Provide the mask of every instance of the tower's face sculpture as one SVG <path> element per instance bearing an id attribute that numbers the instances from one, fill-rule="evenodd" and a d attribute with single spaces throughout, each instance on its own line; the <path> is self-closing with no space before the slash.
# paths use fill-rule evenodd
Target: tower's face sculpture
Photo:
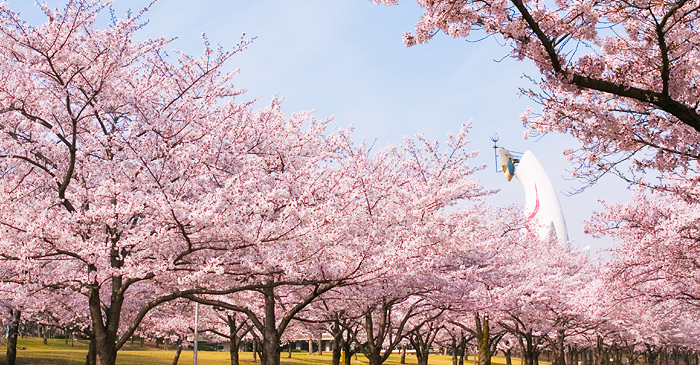
<path id="1" fill-rule="evenodd" d="M 525 228 L 539 239 L 548 239 L 553 236 L 560 242 L 568 242 L 568 234 L 562 210 L 554 187 L 546 172 L 538 160 L 531 151 L 526 151 L 520 159 L 516 158 L 507 150 L 499 147 L 496 151 L 500 165 L 508 181 L 514 177 L 520 181 L 525 191 L 525 211 L 526 219 Z"/>
<path id="2" fill-rule="evenodd" d="M 510 152 L 503 148 L 499 147 L 497 150 L 498 158 L 502 169 L 508 181 L 510 181 L 515 174 L 515 164 L 517 161 L 515 160 Z"/>

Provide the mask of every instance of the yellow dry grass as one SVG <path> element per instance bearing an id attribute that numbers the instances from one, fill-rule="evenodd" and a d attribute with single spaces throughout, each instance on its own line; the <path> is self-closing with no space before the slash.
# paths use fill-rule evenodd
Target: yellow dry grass
<path id="1" fill-rule="evenodd" d="M 17 365 L 81 365 L 85 363 L 85 357 L 87 353 L 87 345 L 83 342 L 79 342 L 73 347 L 65 343 L 65 340 L 50 339 L 48 345 L 43 345 L 42 340 L 34 338 L 22 338 L 18 342 Z M 157 349 L 151 343 L 142 348 L 137 344 L 127 346 L 117 355 L 117 365 L 171 365 L 175 354 L 174 350 Z M 281 365 L 331 365 L 331 353 L 326 353 L 319 355 L 310 355 L 300 352 L 293 352 L 291 360 L 285 351 L 281 356 Z M 230 365 L 229 352 L 198 351 L 198 365 Z M 452 365 L 451 356 L 439 355 L 431 355 L 429 359 L 429 365 Z M 240 356 L 240 365 L 260 365 L 259 361 L 253 362 L 252 352 L 242 352 Z M 182 351 L 178 364 L 183 365 L 193 364 L 193 351 Z M 392 354 L 384 365 L 400 365 L 400 356 L 397 354 Z M 352 359 L 351 365 L 367 365 L 368 361 L 364 356 L 360 355 Z M 407 365 L 416 365 L 417 361 L 414 355 L 409 354 L 405 357 Z M 493 357 L 492 361 L 494 365 L 504 365 L 506 360 L 502 357 Z M 0 346 L 0 364 L 5 364 L 5 348 Z M 513 359 L 513 365 L 520 365 L 519 359 Z M 471 356 L 465 365 L 474 364 Z"/>

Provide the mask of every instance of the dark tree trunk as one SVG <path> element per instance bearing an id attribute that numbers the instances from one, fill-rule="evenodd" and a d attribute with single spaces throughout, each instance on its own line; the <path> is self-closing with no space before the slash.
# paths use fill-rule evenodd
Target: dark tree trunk
<path id="1" fill-rule="evenodd" d="M 674 365 L 680 365 L 680 354 L 678 350 L 676 349 L 674 349 L 673 354 L 673 359 Z"/>
<path id="2" fill-rule="evenodd" d="M 402 346 L 401 353 L 400 363 L 402 364 L 406 364 L 406 346 Z"/>
<path id="3" fill-rule="evenodd" d="M 230 347 L 229 351 L 230 357 L 230 365 L 239 365 L 239 351 L 240 347 L 243 337 L 251 331 L 251 327 L 247 323 L 245 320 L 238 324 L 234 315 L 227 314 L 225 319 L 229 328 L 228 338 L 230 343 Z"/>
<path id="4" fill-rule="evenodd" d="M 116 276 L 111 278 L 110 284 L 93 282 L 88 293 L 88 305 L 94 338 L 96 365 L 115 365 L 118 349 L 123 346 L 136 328 L 135 326 L 130 326 L 126 332 L 119 334 L 122 309 L 126 291 L 133 282 L 128 280 L 125 282 L 124 278 L 120 276 Z M 114 245 L 111 249 L 110 253 L 111 267 L 116 268 L 121 268 L 123 264 L 120 258 L 120 254 L 116 246 L 116 241 L 112 241 Z M 108 288 L 104 285 L 108 285 L 111 294 L 108 301 L 103 302 L 101 299 L 101 291 Z"/>
<path id="5" fill-rule="evenodd" d="M 505 361 L 506 361 L 506 365 L 512 365 L 511 351 L 513 351 L 510 349 L 508 349 L 504 351 Z"/>
<path id="6" fill-rule="evenodd" d="M 647 346 L 647 350 L 645 356 L 646 364 L 651 365 L 656 365 L 657 363 L 657 353 L 649 346 Z"/>
<path id="7" fill-rule="evenodd" d="M 523 353 L 522 357 L 524 361 L 524 365 L 537 365 L 540 352 L 537 347 L 538 347 L 534 337 L 531 329 L 527 332 L 521 334 L 524 340 L 523 349 Z"/>
<path id="8" fill-rule="evenodd" d="M 233 365 L 239 365 L 239 356 L 238 345 L 234 346 L 232 343 L 231 346 L 229 350 L 230 356 L 230 364 Z"/>
<path id="9" fill-rule="evenodd" d="M 565 334 L 564 330 L 557 330 L 557 335 L 553 350 L 554 361 L 553 361 L 552 365 L 566 365 L 565 355 L 565 351 L 564 342 Z"/>
<path id="10" fill-rule="evenodd" d="M 417 357 L 417 358 L 418 362 L 417 360 L 418 365 L 428 365 L 428 354 L 422 354 L 425 356 Z"/>
<path id="11" fill-rule="evenodd" d="M 116 343 L 117 335 L 116 330 L 119 323 L 119 315 L 121 311 L 121 300 L 112 297 L 111 308 L 107 308 L 107 323 L 103 322 L 102 304 L 99 295 L 100 295 L 99 288 L 94 288 L 90 290 L 89 299 L 89 306 L 95 345 L 96 365 L 115 365 L 117 352 Z M 112 280 L 118 280 L 116 277 Z"/>
<path id="12" fill-rule="evenodd" d="M 341 365 L 341 360 L 345 343 L 343 335 L 345 331 L 340 322 L 339 316 L 335 316 L 333 324 L 330 328 L 331 336 L 333 337 L 332 346 L 332 365 Z"/>
<path id="13" fill-rule="evenodd" d="M 459 365 L 459 357 L 457 341 L 455 337 L 451 337 L 451 351 L 452 361 L 452 365 Z"/>
<path id="14" fill-rule="evenodd" d="M 606 365 L 608 361 L 607 360 L 607 356 L 606 356 L 604 343 L 602 337 L 598 336 L 597 338 L 595 351 L 594 356 L 594 361 L 595 365 Z"/>
<path id="15" fill-rule="evenodd" d="M 263 346 L 261 356 L 261 361 L 262 365 L 280 365 L 280 336 L 278 333 L 275 310 L 276 303 L 275 301 L 274 288 L 266 288 L 262 290 L 265 300 L 265 314 L 263 334 Z"/>
<path id="16" fill-rule="evenodd" d="M 411 344 L 416 352 L 416 354 L 418 365 L 427 365 L 430 352 L 433 343 L 441 327 L 436 327 L 431 321 L 425 324 L 416 328 L 412 334 L 408 337 Z"/>
<path id="17" fill-rule="evenodd" d="M 459 356 L 459 361 L 458 365 L 464 365 L 465 361 L 468 361 L 467 352 L 467 344 L 468 342 L 466 337 L 462 336 L 459 347 L 458 346 Z"/>
<path id="18" fill-rule="evenodd" d="M 337 337 L 334 336 L 334 340 L 332 344 L 332 365 L 340 365 L 342 354 L 342 350 L 343 346 L 342 343 L 337 340 Z"/>
<path id="19" fill-rule="evenodd" d="M 483 322 L 479 315 L 475 313 L 476 334 L 478 354 L 478 365 L 491 365 L 491 361 L 490 344 L 489 342 L 490 336 L 489 319 L 488 314 L 484 315 Z"/>
<path id="20" fill-rule="evenodd" d="M 368 358 L 369 365 L 382 365 L 384 360 L 383 359 L 380 353 L 371 352 Z M 364 355 L 367 356 L 367 354 Z"/>
<path id="21" fill-rule="evenodd" d="M 635 352 L 633 347 L 631 347 L 629 348 L 628 357 L 628 361 L 629 365 L 636 365 L 636 363 L 638 359 L 638 354 Z M 687 364 L 690 365 L 690 363 Z"/>
<path id="22" fill-rule="evenodd" d="M 257 290 L 264 297 L 264 318 L 261 318 L 252 311 L 244 307 L 216 300 L 201 298 L 194 296 L 184 296 L 187 298 L 195 301 L 199 303 L 218 307 L 224 309 L 245 313 L 252 322 L 252 325 L 260 332 L 256 335 L 262 335 L 262 350 L 260 354 L 262 365 L 280 365 L 280 339 L 286 328 L 295 315 L 316 298 L 334 287 L 336 283 L 315 285 L 313 290 L 283 315 L 277 324 L 276 312 L 276 301 L 275 288 L 278 286 L 271 274 L 271 279 L 262 287 Z"/>
<path id="23" fill-rule="evenodd" d="M 411 338 L 411 342 L 414 348 L 417 360 L 418 365 L 428 365 L 429 352 L 430 348 L 429 349 L 429 344 L 427 344 L 418 339 Z"/>
<path id="24" fill-rule="evenodd" d="M 366 343 L 357 343 L 357 336 L 355 336 L 355 341 L 360 349 L 368 360 L 369 365 L 382 365 L 404 338 L 405 337 L 404 328 L 409 319 L 415 315 L 412 308 L 406 311 L 403 318 L 397 323 L 392 323 L 391 316 L 393 306 L 399 302 L 399 300 L 389 300 L 377 304 L 367 309 L 363 315 L 365 320 L 363 324 L 366 336 Z M 379 320 L 377 324 L 372 316 L 376 310 Z"/>
<path id="25" fill-rule="evenodd" d="M 173 345 L 175 345 L 176 353 L 172 363 L 172 365 L 177 365 L 182 351 L 182 342 L 183 341 L 179 340 Z"/>
<path id="26" fill-rule="evenodd" d="M 351 341 L 347 340 L 346 340 L 343 345 L 343 352 L 345 353 L 344 360 L 344 364 L 342 365 L 351 365 L 352 355 L 353 357 L 354 353 L 351 349 Z"/>
<path id="27" fill-rule="evenodd" d="M 577 365 L 577 351 L 574 347 L 570 346 L 567 346 L 568 350 L 566 353 L 566 365 Z"/>
<path id="28" fill-rule="evenodd" d="M 257 358 L 259 350 L 258 347 L 258 340 L 259 339 L 255 338 L 253 340 L 253 362 L 257 362 Z"/>
<path id="29" fill-rule="evenodd" d="M 88 337 L 89 337 L 89 343 L 88 352 L 86 356 L 86 365 L 95 365 L 96 363 L 96 352 L 95 337 L 94 335 L 91 331 Z"/>
<path id="30" fill-rule="evenodd" d="M 8 334 L 8 340 L 6 354 L 6 361 L 7 365 L 16 365 L 17 347 L 17 342 L 19 331 L 20 319 L 21 315 L 21 311 L 15 309 L 11 309 L 10 313 L 13 319 L 11 324 L 9 325 Z"/>

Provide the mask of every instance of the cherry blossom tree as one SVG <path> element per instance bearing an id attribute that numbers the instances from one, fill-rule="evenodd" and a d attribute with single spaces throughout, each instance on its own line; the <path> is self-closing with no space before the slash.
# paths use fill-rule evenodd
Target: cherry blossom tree
<path id="1" fill-rule="evenodd" d="M 425 10 L 412 31 L 403 36 L 408 46 L 427 42 L 441 32 L 456 38 L 491 36 L 504 40 L 511 48 L 510 56 L 529 61 L 539 69 L 541 75 L 531 80 L 538 85 L 523 92 L 541 105 L 541 111 L 526 111 L 521 118 L 530 130 L 525 134 L 557 132 L 568 133 L 580 141 L 581 147 L 564 151 L 575 165 L 573 175 L 582 179 L 586 185 L 594 183 L 604 174 L 616 174 L 631 183 L 651 188 L 645 192 L 638 191 L 628 205 L 608 205 L 607 211 L 598 215 L 591 231 L 614 236 L 621 242 L 607 268 L 607 278 L 617 290 L 610 291 L 614 300 L 654 298 L 663 302 L 680 300 L 692 305 L 697 301 L 697 275 L 695 235 L 698 225 L 694 212 L 700 202 L 697 188 L 700 151 L 700 122 L 697 51 L 700 44 L 696 30 L 700 12 L 696 1 L 561 1 L 549 2 L 514 0 L 493 2 L 476 0 L 422 0 L 417 3 Z M 398 0 L 376 0 L 375 3 L 396 4 Z"/>
<path id="2" fill-rule="evenodd" d="M 135 333 L 139 335 L 142 339 L 147 338 L 152 339 L 157 345 L 159 340 L 163 340 L 165 344 L 169 343 L 175 350 L 175 355 L 172 363 L 176 365 L 183 350 L 192 345 L 189 340 L 192 336 L 194 332 L 195 304 L 186 300 L 180 299 L 168 302 L 155 308 L 143 319 L 139 328 Z M 207 328 L 206 325 L 201 328 Z"/>
<path id="3" fill-rule="evenodd" d="M 503 307 L 501 298 L 507 296 L 512 283 L 523 280 L 521 256 L 529 248 L 528 242 L 535 239 L 522 228 L 522 213 L 512 207 L 497 209 L 483 205 L 476 205 L 454 215 L 449 237 L 436 252 L 442 253 L 433 257 L 431 270 L 440 286 L 440 290 L 430 297 L 434 306 L 446 309 L 446 322 L 461 330 L 462 338 L 466 336 L 474 340 L 480 364 L 489 364 L 500 340 L 505 333 L 497 324 L 502 316 Z"/>
<path id="4" fill-rule="evenodd" d="M 218 330 L 216 326 L 211 326 L 210 332 L 226 338 L 229 342 L 229 346 L 230 361 L 231 365 L 239 365 L 239 356 L 240 346 L 243 340 L 254 329 L 248 318 L 237 312 L 228 311 L 223 309 L 215 308 L 217 318 L 225 324 L 226 331 Z"/>
<path id="5" fill-rule="evenodd" d="M 436 310 L 425 312 L 419 320 L 418 325 L 413 328 L 408 337 L 410 343 L 415 352 L 419 365 L 427 365 L 429 356 L 435 342 L 438 337 L 443 330 L 443 322 L 439 318 L 443 311 L 438 309 Z"/>
<path id="6" fill-rule="evenodd" d="M 426 310 L 424 297 L 412 295 L 404 297 L 387 295 L 374 302 L 371 302 L 363 306 L 362 313 L 358 327 L 359 331 L 351 333 L 354 342 L 372 365 L 381 365 L 412 331 L 422 326 L 426 320 L 410 323 L 412 319 L 422 318 Z"/>
<path id="7" fill-rule="evenodd" d="M 338 240 L 335 222 L 345 204 L 342 161 L 352 143 L 344 132 L 325 134 L 326 122 L 314 120 L 308 112 L 286 117 L 277 98 L 262 110 L 252 111 L 252 104 L 235 101 L 241 93 L 220 68 L 248 42 L 243 42 L 229 52 L 212 48 L 205 42 L 205 56 L 171 58 L 162 49 L 169 43 L 163 39 L 133 41 L 143 13 L 116 20 L 104 30 L 96 27 L 96 16 L 109 5 L 103 1 L 71 0 L 63 11 L 43 7 L 48 22 L 32 27 L 4 5 L 0 9 L 0 70 L 4 81 L 0 91 L 0 188 L 2 273 L 29 291 L 54 290 L 71 291 L 82 295 L 91 320 L 97 364 L 114 364 L 118 352 L 151 309 L 165 302 L 194 294 L 226 294 L 249 289 L 267 290 L 266 279 L 285 267 L 297 266 L 297 280 L 315 264 L 313 247 Z M 341 262 L 317 270 L 340 270 Z"/>
<path id="8" fill-rule="evenodd" d="M 352 346 L 353 342 L 352 334 L 359 331 L 360 325 L 358 320 L 363 314 L 358 310 L 358 306 L 350 304 L 356 296 L 356 289 L 364 285 L 359 284 L 354 286 L 345 286 L 336 288 L 312 303 L 299 313 L 295 318 L 300 324 L 299 328 L 305 328 L 312 326 L 321 328 L 323 332 L 330 334 L 332 338 L 332 365 L 346 365 L 350 365 L 352 356 L 360 349 Z M 341 364 L 341 360 L 345 361 Z"/>
<path id="9" fill-rule="evenodd" d="M 426 43 L 439 32 L 458 38 L 466 38 L 474 33 L 498 36 L 510 45 L 512 58 L 531 61 L 541 71 L 541 80 L 537 81 L 539 90 L 525 92 L 543 105 L 541 115 L 524 114 L 532 131 L 540 133 L 555 131 L 572 134 L 583 144 L 578 153 L 568 152 L 580 165 L 575 173 L 593 180 L 607 171 L 626 175 L 625 169 L 615 169 L 620 162 L 631 160 L 636 170 L 654 169 L 668 171 L 693 169 L 700 154 L 700 114 L 697 101 L 700 97 L 700 90 L 696 84 L 698 72 L 697 51 L 700 41 L 695 31 L 700 13 L 695 1 L 558 1 L 554 3 L 520 0 L 492 2 L 477 0 L 433 0 L 417 2 L 425 11 L 415 25 L 415 31 L 404 35 L 406 45 Z M 375 0 L 376 3 L 396 4 L 399 0 Z"/>
<path id="10" fill-rule="evenodd" d="M 245 313 L 263 336 L 263 361 L 267 364 L 278 364 L 280 338 L 295 316 L 319 297 L 339 286 L 363 285 L 369 288 L 382 283 L 386 286 L 390 277 L 398 276 L 397 270 L 403 272 L 405 263 L 414 264 L 423 259 L 419 252 L 429 250 L 429 241 L 436 238 L 434 233 L 444 219 L 442 210 L 462 200 L 479 198 L 488 193 L 470 175 L 479 169 L 470 166 L 469 161 L 476 153 L 466 151 L 468 126 L 464 126 L 459 133 L 448 137 L 443 147 L 420 136 L 415 139 L 407 138 L 405 146 L 390 146 L 370 157 L 363 144 L 349 152 L 347 160 L 322 177 L 311 180 L 315 184 L 326 180 L 334 193 L 333 198 L 317 199 L 318 204 L 325 203 L 333 207 L 308 213 L 323 222 L 308 232 L 308 236 L 297 235 L 283 242 L 279 240 L 269 249 L 275 252 L 257 251 L 260 245 L 243 251 L 255 251 L 249 256 L 252 264 L 247 270 L 249 281 L 258 280 L 257 288 L 250 290 L 250 300 L 233 303 L 210 297 L 192 295 L 187 297 L 205 304 Z M 282 209 L 289 203 L 285 200 L 270 202 L 272 209 Z M 399 299 L 403 300 L 413 293 L 409 292 L 405 295 L 389 298 L 389 308 Z M 279 149 L 274 156 L 286 156 L 288 149 Z M 299 184 L 304 181 L 296 177 L 289 184 Z M 385 337 L 380 340 L 376 351 L 380 351 Z M 368 307 L 375 308 L 376 300 Z M 275 220 L 268 224 L 280 225 Z"/>
<path id="11" fill-rule="evenodd" d="M 519 261 L 521 280 L 508 287 L 500 296 L 506 316 L 499 322 L 501 326 L 516 337 L 520 344 L 526 364 L 536 363 L 540 352 L 547 346 L 554 356 L 553 363 L 564 365 L 566 337 L 577 334 L 588 327 L 590 320 L 587 315 L 591 310 L 591 306 L 599 297 L 590 292 L 588 284 L 595 283 L 598 272 L 588 257 L 575 251 L 570 247 L 551 241 L 539 241 L 537 246 L 524 251 L 528 255 Z"/>
<path id="12" fill-rule="evenodd" d="M 449 321 L 444 321 L 443 327 L 444 329 L 442 338 L 440 339 L 442 346 L 449 349 L 452 356 L 452 365 L 464 365 L 467 354 L 466 350 L 469 342 L 474 338 L 460 326 L 454 324 Z"/>
<path id="13" fill-rule="evenodd" d="M 690 202 L 678 199 L 677 194 L 665 192 L 650 192 L 644 189 L 636 189 L 630 202 L 623 205 L 608 205 L 605 211 L 596 215 L 588 228 L 592 232 L 598 234 L 610 234 L 621 243 L 614 248 L 612 260 L 605 265 L 605 274 L 611 287 L 610 293 L 620 300 L 652 299 L 657 300 L 681 300 L 696 307 L 700 306 L 700 268 L 697 263 L 700 258 L 700 247 L 698 243 L 697 206 L 694 200 Z M 690 194 L 695 195 L 694 183 L 678 182 L 691 187 Z"/>

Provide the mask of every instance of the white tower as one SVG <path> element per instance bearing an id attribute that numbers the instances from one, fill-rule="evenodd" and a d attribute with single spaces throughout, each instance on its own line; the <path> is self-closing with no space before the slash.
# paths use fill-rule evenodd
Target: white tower
<path id="1" fill-rule="evenodd" d="M 556 192 L 545 170 L 532 152 L 527 150 L 519 160 L 515 159 L 509 151 L 499 147 L 497 150 L 498 158 L 504 173 L 509 181 L 514 177 L 520 181 L 525 191 L 525 202 L 526 228 L 539 239 L 547 239 L 553 234 L 557 240 L 562 243 L 569 241 L 566 225 Z"/>

